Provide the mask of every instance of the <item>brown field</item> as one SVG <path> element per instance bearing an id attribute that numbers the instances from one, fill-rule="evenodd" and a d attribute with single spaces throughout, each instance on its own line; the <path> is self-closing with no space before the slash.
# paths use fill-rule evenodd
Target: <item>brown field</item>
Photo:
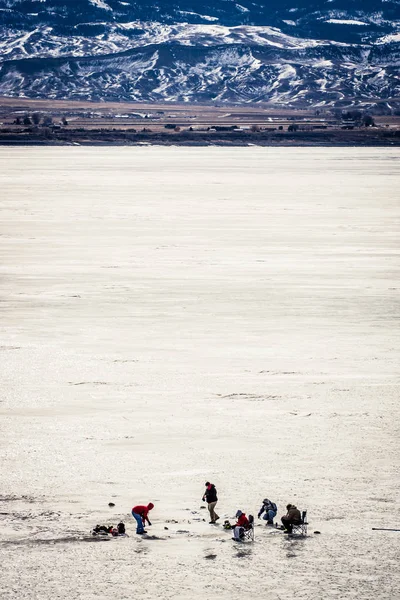
<path id="1" fill-rule="evenodd" d="M 38 100 L 0 98 L 0 120 L 3 126 L 12 127 L 17 117 L 36 112 L 46 115 L 51 115 L 55 123 L 63 117 L 67 117 L 70 127 L 90 129 L 113 129 L 124 130 L 134 128 L 140 130 L 144 127 L 151 128 L 155 133 L 165 129 L 165 125 L 172 124 L 182 128 L 206 128 L 216 126 L 242 126 L 277 127 L 295 119 L 305 120 L 309 123 L 318 121 L 314 111 L 278 110 L 274 108 L 213 106 L 209 105 L 161 104 L 121 103 L 98 103 L 66 101 Z"/>
<path id="2" fill-rule="evenodd" d="M 270 106 L 227 106 L 194 104 L 98 103 L 79 101 L 37 100 L 0 97 L 0 143 L 21 143 L 29 138 L 31 142 L 42 140 L 58 142 L 90 142 L 123 143 L 125 132 L 131 143 L 135 141 L 131 139 L 135 134 L 148 135 L 151 144 L 156 136 L 182 141 L 182 133 L 192 136 L 192 140 L 208 137 L 214 144 L 215 128 L 232 142 L 245 132 L 266 136 L 274 132 L 278 135 L 291 132 L 294 125 L 298 134 L 313 134 L 317 140 L 332 134 L 336 136 L 349 137 L 349 131 L 341 131 L 345 125 L 338 110 L 303 110 L 283 109 Z M 375 116 L 375 135 L 395 135 L 400 129 L 400 116 L 387 115 Z M 356 139 L 364 131 L 371 140 L 371 133 L 348 122 L 346 129 L 354 129 Z M 27 117 L 31 118 L 36 114 L 40 119 L 40 125 L 23 121 Z M 46 125 L 43 121 L 46 117 L 52 119 Z"/>

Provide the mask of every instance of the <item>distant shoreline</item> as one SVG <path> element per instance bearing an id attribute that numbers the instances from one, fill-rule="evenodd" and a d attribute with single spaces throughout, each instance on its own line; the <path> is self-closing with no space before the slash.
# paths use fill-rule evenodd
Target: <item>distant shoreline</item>
<path id="1" fill-rule="evenodd" d="M 310 147 L 314 146 L 329 147 L 377 147 L 400 146 L 400 131 L 369 128 L 364 130 L 348 131 L 337 130 L 312 132 L 305 131 L 272 133 L 268 132 L 195 132 L 163 133 L 98 130 L 90 130 L 80 131 L 72 129 L 47 132 L 39 131 L 24 132 L 0 133 L 0 146 L 144 146 L 148 145 L 200 147 L 209 146 L 236 147 L 261 146 L 270 147 Z"/>
<path id="2" fill-rule="evenodd" d="M 0 145 L 7 146 L 23 145 L 50 146 L 80 145 L 85 146 L 137 146 L 145 145 L 198 147 L 205 146 L 245 147 L 250 145 L 272 147 L 311 147 L 400 146 L 400 114 L 372 114 L 362 109 L 347 110 L 317 109 L 297 110 L 267 106 L 227 106 L 168 104 L 134 104 L 102 103 L 93 104 L 75 101 L 32 100 L 0 97 Z"/>

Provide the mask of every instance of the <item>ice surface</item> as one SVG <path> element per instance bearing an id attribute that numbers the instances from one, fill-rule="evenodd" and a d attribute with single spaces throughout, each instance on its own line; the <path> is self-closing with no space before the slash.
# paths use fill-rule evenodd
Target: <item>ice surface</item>
<path id="1" fill-rule="evenodd" d="M 399 512 L 398 337 L 399 291 L 399 252 L 398 149 L 292 149 L 154 148 L 0 148 L 1 220 L 1 421 L 2 487 L 0 491 L 2 598 L 32 600 L 116 598 L 171 599 L 229 598 L 385 600 L 396 597 L 398 586 L 398 533 L 372 532 L 371 527 L 396 527 Z M 266 495 L 277 503 L 280 517 L 287 501 L 309 510 L 309 538 L 288 540 L 257 522 L 255 544 L 236 546 L 220 526 L 210 526 L 200 501 L 206 479 L 218 485 L 220 518 L 232 517 L 238 508 L 254 514 Z M 101 543 L 82 541 L 95 523 L 126 518 L 130 537 Z M 129 512 L 134 503 L 154 501 L 151 533 L 158 539 L 137 538 Z"/>

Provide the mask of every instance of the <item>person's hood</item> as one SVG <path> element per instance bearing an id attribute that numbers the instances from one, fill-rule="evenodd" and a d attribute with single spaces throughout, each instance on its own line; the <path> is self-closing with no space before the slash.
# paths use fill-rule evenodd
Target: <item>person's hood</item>
<path id="1" fill-rule="evenodd" d="M 243 515 L 243 512 L 240 510 L 239 509 L 236 513 L 236 517 L 238 518 Z"/>
<path id="2" fill-rule="evenodd" d="M 154 505 L 153 503 L 149 503 L 147 507 L 149 511 L 150 510 L 155 507 L 154 506 Z"/>
<path id="3" fill-rule="evenodd" d="M 266 497 L 263 501 L 264 506 L 265 505 L 270 504 L 270 500 L 267 498 Z"/>
<path id="4" fill-rule="evenodd" d="M 291 509 L 297 509 L 297 506 L 293 504 L 292 504 L 290 508 Z"/>

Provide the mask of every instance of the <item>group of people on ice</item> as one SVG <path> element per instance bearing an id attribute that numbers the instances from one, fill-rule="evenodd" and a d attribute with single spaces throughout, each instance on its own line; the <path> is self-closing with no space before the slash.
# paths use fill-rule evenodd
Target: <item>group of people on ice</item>
<path id="1" fill-rule="evenodd" d="M 241 541 L 245 535 L 245 531 L 253 528 L 253 519 L 251 515 L 247 516 L 243 511 L 238 510 L 235 515 L 237 519 L 235 525 L 225 520 L 224 528 L 233 530 L 234 535 L 233 539 L 237 541 Z M 132 508 L 132 515 L 137 524 L 136 533 L 140 535 L 147 533 L 145 529 L 146 523 L 151 526 L 148 514 L 154 507 L 153 502 L 146 505 L 137 505 Z M 220 518 L 215 510 L 218 500 L 216 486 L 208 481 L 205 484 L 206 489 L 202 498 L 207 504 L 210 516 L 210 524 L 215 524 Z M 299 525 L 303 522 L 301 513 L 293 503 L 286 506 L 287 512 L 281 519 L 282 524 L 281 529 L 286 533 L 291 534 L 294 526 Z M 268 522 L 265 524 L 273 526 L 278 509 L 276 504 L 267 498 L 265 498 L 258 513 L 258 517 Z"/>
<path id="2" fill-rule="evenodd" d="M 299 509 L 293 504 L 287 504 L 286 507 L 287 513 L 281 517 L 282 528 L 285 533 L 291 534 L 293 530 L 293 527 L 303 523 L 303 519 Z M 259 519 L 264 512 L 263 519 L 267 521 L 267 525 L 274 525 L 274 519 L 277 513 L 277 505 L 266 498 L 263 500 L 263 504 L 258 514 Z"/>
<path id="3" fill-rule="evenodd" d="M 253 527 L 253 520 L 250 514 L 248 518 L 245 513 L 238 509 L 235 516 L 237 520 L 233 525 L 228 521 L 224 522 L 224 529 L 233 529 L 235 541 L 240 541 L 244 536 L 245 531 Z M 281 518 L 282 525 L 281 528 L 285 533 L 291 534 L 294 526 L 302 524 L 302 517 L 300 512 L 295 505 L 289 503 L 286 507 L 287 511 L 286 515 Z M 205 482 L 206 490 L 202 500 L 207 502 L 211 520 L 209 524 L 215 524 L 219 517 L 215 511 L 215 508 L 218 501 L 217 492 L 215 485 L 209 482 Z M 274 518 L 276 517 L 278 509 L 276 504 L 267 498 L 265 498 L 258 513 L 258 518 L 262 518 L 267 521 L 267 525 L 274 526 Z"/>

